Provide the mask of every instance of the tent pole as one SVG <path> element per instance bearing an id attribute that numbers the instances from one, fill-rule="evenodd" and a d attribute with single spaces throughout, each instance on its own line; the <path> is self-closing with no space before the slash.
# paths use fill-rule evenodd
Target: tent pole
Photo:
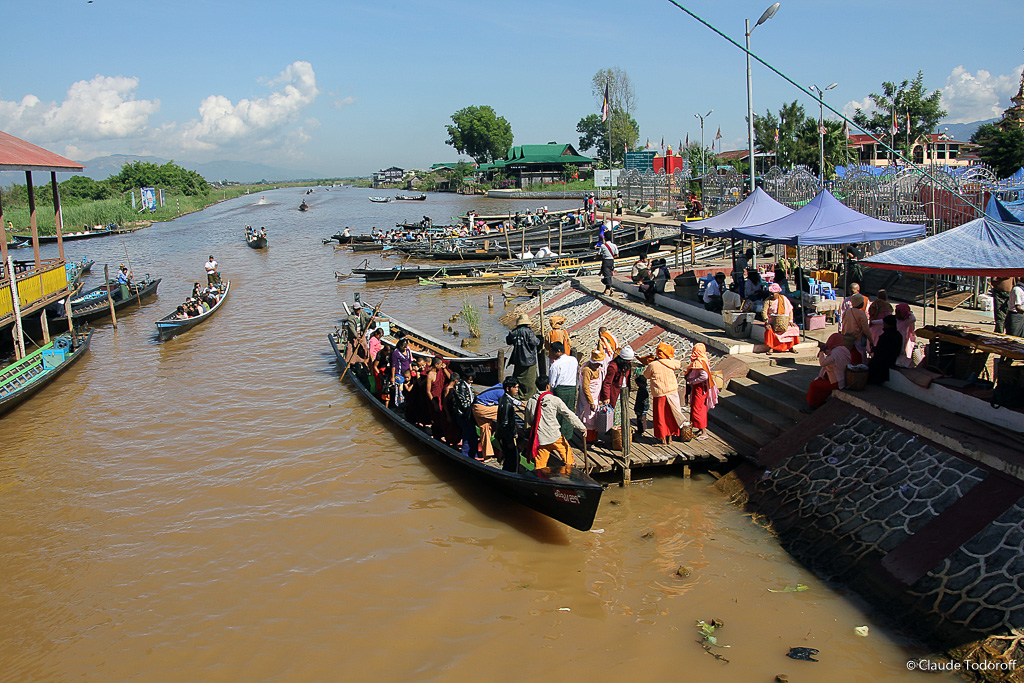
<path id="1" fill-rule="evenodd" d="M 797 288 L 800 292 L 801 314 L 802 321 L 801 328 L 801 341 L 803 341 L 805 337 L 805 331 L 807 318 L 806 313 L 806 307 L 804 303 L 804 294 L 800 282 L 801 278 L 806 279 L 802 267 L 802 253 L 800 248 L 799 241 L 797 241 L 798 263 L 798 267 L 800 274 L 796 279 Z"/>

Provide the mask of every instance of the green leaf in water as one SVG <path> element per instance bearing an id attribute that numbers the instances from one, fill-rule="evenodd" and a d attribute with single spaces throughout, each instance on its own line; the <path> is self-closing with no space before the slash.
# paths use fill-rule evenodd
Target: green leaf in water
<path id="1" fill-rule="evenodd" d="M 781 590 L 768 589 L 769 592 L 777 593 L 794 592 L 800 592 L 804 591 L 809 590 L 809 586 L 802 584 L 798 584 L 794 587 L 792 586 L 788 586 Z"/>

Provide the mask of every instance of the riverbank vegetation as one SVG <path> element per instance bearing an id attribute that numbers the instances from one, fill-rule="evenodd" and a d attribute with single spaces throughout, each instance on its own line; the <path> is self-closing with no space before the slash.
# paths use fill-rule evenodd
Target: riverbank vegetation
<path id="1" fill-rule="evenodd" d="M 79 174 L 59 183 L 64 230 L 69 232 L 99 225 L 133 226 L 143 222 L 159 222 L 204 209 L 216 203 L 246 194 L 255 194 L 286 186 L 302 187 L 335 182 L 330 180 L 281 183 L 225 184 L 211 185 L 200 175 L 169 162 L 162 165 L 137 161 L 123 166 L 119 173 L 99 182 Z M 16 184 L 3 190 L 4 222 L 11 221 L 16 233 L 28 232 L 30 223 L 27 186 Z M 47 182 L 33 188 L 39 234 L 55 234 L 55 220 L 51 190 Z M 152 212 L 143 208 L 140 191 L 144 186 L 157 189 L 157 205 Z M 158 202 L 162 191 L 163 205 Z"/>

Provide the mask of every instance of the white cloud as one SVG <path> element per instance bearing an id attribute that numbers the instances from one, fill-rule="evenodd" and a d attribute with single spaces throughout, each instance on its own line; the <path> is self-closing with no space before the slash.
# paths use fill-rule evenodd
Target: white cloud
<path id="1" fill-rule="evenodd" d="M 305 61 L 296 61 L 290 65 L 276 78 L 268 82 L 270 86 L 283 84 L 284 87 L 265 98 L 239 100 L 236 105 L 223 95 L 210 95 L 203 100 L 199 107 L 200 118 L 184 124 L 177 136 L 184 150 L 210 150 L 254 143 L 259 147 L 271 142 L 266 137 L 296 120 L 302 111 L 314 101 L 319 93 L 312 65 Z"/>
<path id="2" fill-rule="evenodd" d="M 955 67 L 947 78 L 945 86 L 942 90 L 942 106 L 949 112 L 945 121 L 951 123 L 965 123 L 1001 117 L 1005 109 L 1010 106 L 1009 98 L 1018 90 L 1023 65 L 1004 75 L 993 75 L 988 71 L 980 69 L 973 75 L 962 66 Z"/>
<path id="3" fill-rule="evenodd" d="M 160 100 L 136 100 L 133 95 L 139 84 L 138 78 L 109 77 L 98 75 L 88 81 L 78 81 L 69 88 L 63 103 L 43 102 L 33 94 L 26 95 L 18 102 L 0 100 L 0 129 L 42 144 L 64 142 L 72 149 L 81 149 L 70 141 L 94 141 L 131 138 L 144 134 L 149 123 L 149 118 L 160 109 Z"/>
<path id="4" fill-rule="evenodd" d="M 844 116 L 851 120 L 858 109 L 862 110 L 866 115 L 870 116 L 875 109 L 873 102 L 870 97 L 865 97 L 864 100 L 860 101 L 853 100 L 847 103 L 842 107 L 841 111 Z"/>
<path id="5" fill-rule="evenodd" d="M 304 126 L 298 124 L 303 112 L 319 95 L 313 66 L 307 61 L 296 61 L 264 84 L 273 90 L 266 97 L 240 100 L 236 103 L 222 95 L 214 94 L 203 98 L 198 107 L 199 118 L 182 123 L 173 121 L 156 122 L 152 120 L 160 109 L 160 100 L 135 99 L 139 78 L 98 76 L 72 84 L 62 102 L 42 102 L 36 95 L 27 94 L 17 101 L 0 100 L 0 129 L 80 160 L 116 153 L 150 154 L 172 158 L 211 157 L 224 152 L 242 156 L 257 150 L 270 151 L 259 156 L 264 159 L 277 153 L 293 155 L 302 151 L 294 147 L 310 141 L 309 131 L 320 125 L 313 119 L 307 119 Z"/>
<path id="6" fill-rule="evenodd" d="M 341 110 L 357 102 L 358 98 L 351 96 L 340 97 L 337 93 L 331 93 L 332 99 L 332 106 L 336 109 Z"/>

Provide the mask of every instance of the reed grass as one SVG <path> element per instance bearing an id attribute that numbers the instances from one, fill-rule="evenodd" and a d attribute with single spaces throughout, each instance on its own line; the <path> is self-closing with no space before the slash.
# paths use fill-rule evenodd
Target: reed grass
<path id="1" fill-rule="evenodd" d="M 459 314 L 466 323 L 472 337 L 477 338 L 481 338 L 480 321 L 480 313 L 470 301 L 466 299 Z"/>

